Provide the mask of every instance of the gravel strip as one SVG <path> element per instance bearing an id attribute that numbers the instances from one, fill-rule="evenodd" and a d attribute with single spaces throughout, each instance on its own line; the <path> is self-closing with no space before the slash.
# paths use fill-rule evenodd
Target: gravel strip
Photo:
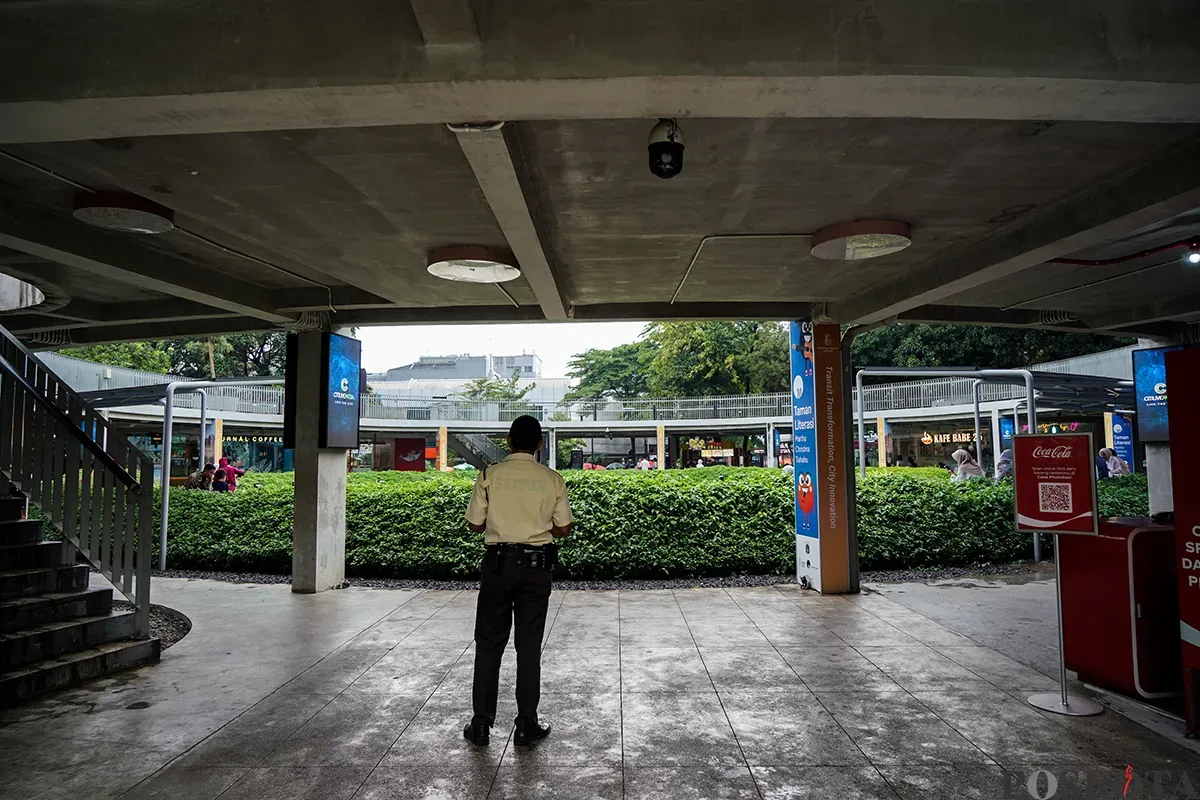
<path id="1" fill-rule="evenodd" d="M 601 580 L 557 580 L 554 588 L 562 590 L 614 590 L 756 587 L 796 583 L 793 575 L 732 575 L 716 577 L 657 579 Z M 1030 561 L 1008 564 L 989 564 L 960 567 L 862 572 L 862 582 L 882 583 L 939 580 L 968 577 L 983 577 L 1022 574 L 1036 571 Z M 346 581 L 346 586 L 372 588 L 444 590 L 478 589 L 478 580 L 393 579 L 352 577 Z M 213 580 L 235 583 L 260 584 L 291 584 L 291 576 L 286 574 L 243 573 L 218 571 L 168 570 L 162 572 L 155 570 L 154 577 Z"/>
<path id="2" fill-rule="evenodd" d="M 190 632 L 192 624 L 189 618 L 177 610 L 156 604 L 150 604 L 150 636 L 160 638 L 163 651 L 179 641 Z M 120 611 L 134 611 L 134 606 L 130 602 L 113 600 L 113 609 Z"/>

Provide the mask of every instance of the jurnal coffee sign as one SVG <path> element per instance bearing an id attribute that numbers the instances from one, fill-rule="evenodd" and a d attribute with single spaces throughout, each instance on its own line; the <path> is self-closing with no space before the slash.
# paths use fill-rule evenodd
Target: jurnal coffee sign
<path id="1" fill-rule="evenodd" d="M 1049 434 L 1016 435 L 1013 444 L 1013 464 L 1016 500 L 1016 521 L 1018 530 L 1031 532 L 1098 534 L 1098 509 L 1092 435 L 1088 433 Z"/>

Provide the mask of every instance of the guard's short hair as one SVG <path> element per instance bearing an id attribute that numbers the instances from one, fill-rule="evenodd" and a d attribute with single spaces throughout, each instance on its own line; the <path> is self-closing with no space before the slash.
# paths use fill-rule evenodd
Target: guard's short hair
<path id="1" fill-rule="evenodd" d="M 513 449 L 528 452 L 535 452 L 542 438 L 542 429 L 539 421 L 534 417 L 527 415 L 522 415 L 514 420 L 510 427 L 509 436 Z"/>
<path id="2" fill-rule="evenodd" d="M 209 471 L 214 470 L 216 469 L 215 465 L 214 465 L 210 463 L 204 465 L 203 471 Z"/>

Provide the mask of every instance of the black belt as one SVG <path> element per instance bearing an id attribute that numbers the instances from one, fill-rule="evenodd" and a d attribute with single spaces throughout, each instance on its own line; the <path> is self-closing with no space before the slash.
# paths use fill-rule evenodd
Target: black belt
<path id="1" fill-rule="evenodd" d="M 502 572 L 504 560 L 510 557 L 523 566 L 534 569 L 552 570 L 556 563 L 558 549 L 556 544 L 536 545 L 529 545 L 514 543 L 497 543 L 486 545 L 486 553 L 485 560 L 491 560 L 493 570 L 497 573 Z"/>

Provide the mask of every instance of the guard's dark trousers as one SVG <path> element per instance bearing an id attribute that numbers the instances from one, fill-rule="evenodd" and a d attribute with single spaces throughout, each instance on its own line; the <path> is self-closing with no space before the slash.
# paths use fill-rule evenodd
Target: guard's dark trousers
<path id="1" fill-rule="evenodd" d="M 502 657 L 507 646 L 510 630 L 515 625 L 514 641 L 517 657 L 516 695 L 518 715 L 516 721 L 533 727 L 538 721 L 537 710 L 540 698 L 540 667 L 541 649 L 553 576 L 550 570 L 527 567 L 511 556 L 503 558 L 498 572 L 491 554 L 484 559 L 478 602 L 475 635 L 476 648 L 473 687 L 474 721 L 485 721 L 490 725 L 495 723 Z"/>

